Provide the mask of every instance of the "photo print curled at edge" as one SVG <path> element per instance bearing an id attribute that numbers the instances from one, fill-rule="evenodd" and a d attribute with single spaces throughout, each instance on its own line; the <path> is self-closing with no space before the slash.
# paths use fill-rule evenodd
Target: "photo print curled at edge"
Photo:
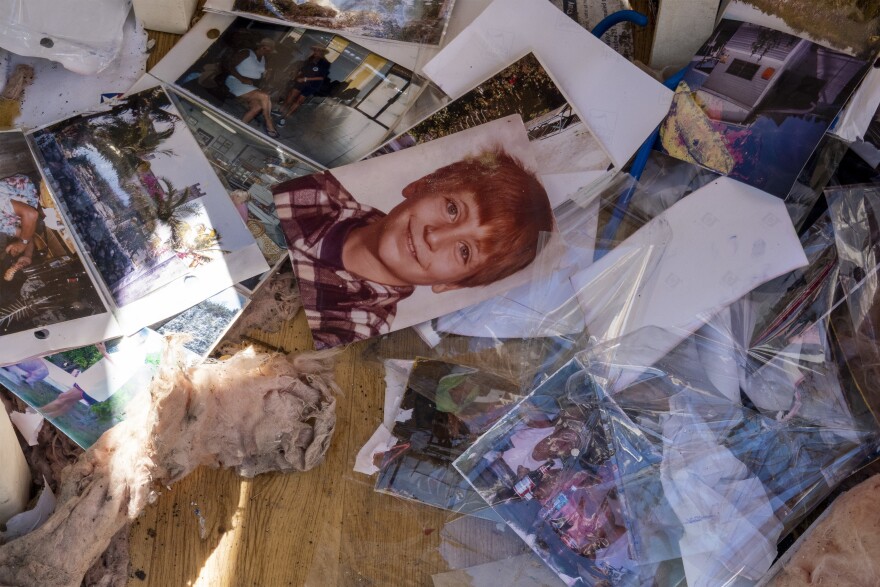
<path id="1" fill-rule="evenodd" d="M 539 253 L 538 242 L 555 228 L 547 193 L 538 179 L 522 118 L 516 114 L 409 149 L 288 182 L 275 188 L 276 206 L 289 246 L 303 304 L 317 349 L 353 342 L 411 326 L 499 294 L 534 278 L 535 259 L 558 252 L 552 241 Z"/>
<path id="2" fill-rule="evenodd" d="M 82 448 L 88 448 L 107 430 L 125 418 L 125 409 L 131 398 L 146 391 L 152 378 L 158 369 L 164 346 L 164 337 L 149 329 L 144 329 L 132 335 L 45 356 L 32 358 L 0 368 L 0 383 L 57 427 Z M 197 355 L 185 352 L 186 360 L 193 362 L 199 360 Z"/>
<path id="3" fill-rule="evenodd" d="M 456 0 L 395 0 L 391 2 L 377 2 L 373 0 L 325 0 L 320 3 L 301 0 L 235 0 L 231 7 L 233 11 L 240 14 L 262 17 L 295 25 L 306 26 L 352 36 L 361 36 L 394 41 L 432 45 L 438 45 L 442 42 Z"/>
<path id="4" fill-rule="evenodd" d="M 239 123 L 247 125 L 319 166 L 332 167 L 356 161 L 382 144 L 427 83 L 408 69 L 360 45 L 334 33 L 236 18 L 200 55 L 185 54 L 190 65 L 182 72 L 180 67 L 171 67 L 162 78 Z M 197 52 L 203 43 L 193 49 Z"/>
<path id="5" fill-rule="evenodd" d="M 582 117 L 560 89 L 550 73 L 535 54 L 527 53 L 459 98 L 445 103 L 437 110 L 397 136 L 375 151 L 369 157 L 378 156 L 428 142 L 505 116 L 520 114 L 525 124 L 541 174 L 607 169 L 612 164 L 598 141 L 583 122 Z"/>
<path id="6" fill-rule="evenodd" d="M 118 319 L 126 331 L 134 331 L 174 315 L 239 282 L 269 270 L 261 252 L 198 145 L 162 87 L 136 93 L 106 111 L 78 116 L 40 129 L 29 136 L 44 173 L 58 199 L 62 213 L 70 222 L 74 238 L 91 262 Z M 178 163 L 184 158 L 189 162 L 185 167 Z"/>

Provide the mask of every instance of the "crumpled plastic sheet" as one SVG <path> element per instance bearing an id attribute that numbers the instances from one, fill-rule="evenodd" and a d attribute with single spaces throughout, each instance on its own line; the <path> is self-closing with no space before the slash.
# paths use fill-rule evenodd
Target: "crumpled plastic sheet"
<path id="1" fill-rule="evenodd" d="M 60 3 L 53 0 L 0 0 L 0 47 L 22 56 L 40 57 L 61 63 L 64 67 L 76 73 L 87 75 L 96 74 L 113 62 L 122 46 L 123 34 L 123 25 L 131 8 L 131 0 L 66 0 Z"/>
<path id="2" fill-rule="evenodd" d="M 465 501 L 431 504 L 432 517 L 446 517 L 438 550 L 444 561 L 433 575 L 434 585 L 489 585 L 487 577 L 509 576 L 524 586 L 544 584 L 529 571 L 538 560 L 552 569 L 561 585 L 754 585 L 777 558 L 777 546 L 846 476 L 880 456 L 880 392 L 874 391 L 880 314 L 876 311 L 880 200 L 876 186 L 834 187 L 845 144 L 831 138 L 802 175 L 804 191 L 767 205 L 776 219 L 792 224 L 784 229 L 788 261 L 704 307 L 693 319 L 674 324 L 634 320 L 655 302 L 676 234 L 685 234 L 671 213 L 683 204 L 697 206 L 702 188 L 719 189 L 715 175 L 654 157 L 628 208 L 618 209 L 621 197 L 634 183 L 616 176 L 581 193 L 579 201 L 596 203 L 573 224 L 559 223 L 573 250 L 608 250 L 617 261 L 609 265 L 603 287 L 581 287 L 579 299 L 564 300 L 545 322 L 523 326 L 523 338 L 470 338 L 440 332 L 435 347 L 421 346 L 415 366 L 444 361 L 449 365 L 432 377 L 414 378 L 408 364 L 385 363 L 401 403 L 386 402 L 385 434 L 367 458 L 379 474 L 374 479 L 355 472 L 346 481 L 361 485 L 379 481 L 388 507 L 417 516 L 434 497 L 468 489 L 449 473 L 450 462 L 490 507 L 467 509 Z M 475 428 L 468 425 L 474 404 L 491 393 L 479 382 L 502 355 L 528 357 L 541 366 L 521 369 L 511 392 L 526 397 Z M 510 305 L 488 302 L 481 315 L 511 327 Z M 567 311 L 583 322 L 579 333 L 552 328 Z M 494 549 L 489 537 L 512 533 L 520 539 L 518 547 Z M 602 241 L 603 229 L 615 213 L 623 220 L 613 240 Z M 418 465 L 397 468 L 398 459 L 414 450 L 428 456 Z M 765 238 L 783 233 L 763 215 L 755 220 Z M 395 360 L 404 356 L 381 354 L 379 343 L 362 352 L 366 358 Z M 652 201 L 649 186 L 667 186 L 666 195 Z M 630 239 L 646 229 L 655 231 L 642 241 Z M 529 466 L 516 471 L 514 454 Z M 531 482 L 531 500 L 519 494 Z M 518 345 L 531 353 L 508 355 Z M 548 456 L 547 442 L 562 453 Z M 731 218 L 715 206 L 713 216 Z M 538 475 L 544 458 L 553 463 Z M 533 436 L 517 431 L 534 425 Z M 585 232 L 586 216 L 595 224 Z M 688 244 L 708 242 L 701 236 Z"/>

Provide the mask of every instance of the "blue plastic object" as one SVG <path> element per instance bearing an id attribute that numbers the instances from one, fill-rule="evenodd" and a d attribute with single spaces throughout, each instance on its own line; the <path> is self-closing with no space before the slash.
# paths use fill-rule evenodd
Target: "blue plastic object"
<path id="1" fill-rule="evenodd" d="M 594 36 L 599 37 L 603 35 L 612 27 L 622 22 L 631 22 L 639 26 L 646 26 L 648 22 L 648 17 L 641 13 L 631 10 L 623 10 L 611 14 L 606 17 L 595 26 L 591 31 Z"/>
<path id="2" fill-rule="evenodd" d="M 603 233 L 600 243 L 611 243 L 617 231 L 636 189 L 636 185 L 634 182 L 621 197 Z M 641 178 L 654 145 L 659 135 L 659 125 L 638 150 L 629 172 L 632 177 L 637 181 Z M 687 68 L 683 68 L 664 82 L 665 86 L 674 91 L 685 75 Z M 598 260 L 609 251 L 605 247 L 597 246 L 594 255 L 594 260 Z"/>

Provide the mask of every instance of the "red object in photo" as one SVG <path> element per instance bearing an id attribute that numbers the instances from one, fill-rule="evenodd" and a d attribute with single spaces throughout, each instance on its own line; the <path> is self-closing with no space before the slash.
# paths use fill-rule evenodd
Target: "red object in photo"
<path id="1" fill-rule="evenodd" d="M 768 68 L 765 68 L 761 75 L 762 79 L 767 80 L 771 79 L 774 75 L 776 71 L 776 69 L 771 67 L 766 67 Z"/>

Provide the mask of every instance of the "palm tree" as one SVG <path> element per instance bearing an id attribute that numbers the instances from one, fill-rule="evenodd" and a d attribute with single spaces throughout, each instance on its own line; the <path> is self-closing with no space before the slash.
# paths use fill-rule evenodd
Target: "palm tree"
<path id="1" fill-rule="evenodd" d="M 139 175 L 142 181 L 126 183 L 126 188 L 133 196 L 135 206 L 140 212 L 140 216 L 148 233 L 154 233 L 157 223 L 162 223 L 170 227 L 174 236 L 178 233 L 183 222 L 183 216 L 193 212 L 193 207 L 185 205 L 197 195 L 192 185 L 187 187 L 181 191 L 176 188 L 168 178 L 162 177 L 157 178 L 148 172 Z"/>
<path id="2" fill-rule="evenodd" d="M 130 123 L 118 117 L 102 123 L 94 129 L 94 137 L 99 140 L 94 141 L 95 148 L 113 165 L 121 179 L 129 178 L 135 174 L 139 166 L 146 162 L 147 156 L 157 154 L 172 156 L 176 153 L 172 149 L 162 148 L 162 144 L 170 138 L 176 130 L 174 126 L 169 127 L 158 131 L 148 116 L 143 116 Z"/>

